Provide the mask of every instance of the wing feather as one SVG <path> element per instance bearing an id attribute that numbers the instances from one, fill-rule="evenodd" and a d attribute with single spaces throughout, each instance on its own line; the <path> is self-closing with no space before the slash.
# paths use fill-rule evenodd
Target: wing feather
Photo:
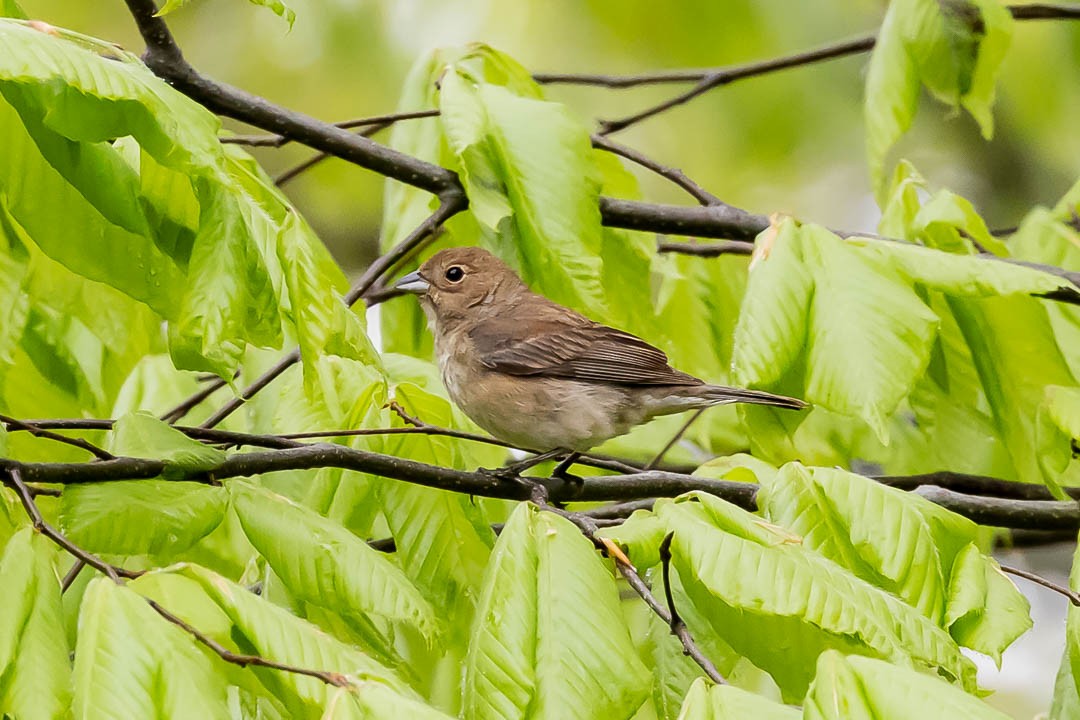
<path id="1" fill-rule="evenodd" d="M 593 322 L 559 307 L 560 313 L 544 313 L 548 316 L 524 322 L 508 318 L 492 318 L 479 324 L 469 333 L 483 365 L 490 369 L 512 375 L 558 377 L 622 385 L 701 385 L 701 380 L 671 368 L 665 353 L 634 335 Z"/>

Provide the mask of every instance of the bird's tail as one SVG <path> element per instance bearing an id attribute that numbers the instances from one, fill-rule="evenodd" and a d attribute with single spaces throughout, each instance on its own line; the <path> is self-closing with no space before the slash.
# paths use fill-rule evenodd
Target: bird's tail
<path id="1" fill-rule="evenodd" d="M 707 405 L 718 405 L 734 403 L 748 403 L 792 409 L 801 409 L 807 407 L 807 403 L 799 399 L 773 394 L 765 391 L 713 385 L 705 385 L 695 389 L 695 394 L 705 401 Z"/>

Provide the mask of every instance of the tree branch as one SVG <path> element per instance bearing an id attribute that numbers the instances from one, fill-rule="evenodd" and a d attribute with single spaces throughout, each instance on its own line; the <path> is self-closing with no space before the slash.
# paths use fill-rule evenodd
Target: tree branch
<path id="1" fill-rule="evenodd" d="M 545 487 L 551 502 L 631 500 L 674 496 L 693 490 L 708 492 L 751 512 L 757 509 L 755 484 L 717 480 L 657 470 L 585 478 L 581 483 L 555 478 L 521 478 L 511 482 L 485 470 L 470 472 L 431 465 L 403 458 L 330 444 L 300 445 L 293 447 L 230 455 L 217 466 L 204 472 L 189 473 L 185 479 L 203 482 L 289 470 L 335 467 L 378 475 L 415 484 L 478 496 L 518 500 L 531 499 L 532 486 L 539 482 Z M 1080 503 L 1043 500 L 1025 500 L 972 496 L 936 486 L 921 485 L 914 491 L 935 503 L 984 525 L 1007 528 L 1042 530 L 1080 530 Z M 157 478 L 166 468 L 164 461 L 123 457 L 89 463 L 32 463 L 0 458 L 0 470 L 20 472 L 29 482 L 64 484 Z"/>
<path id="2" fill-rule="evenodd" d="M 1080 593 L 1075 592 L 1070 589 L 1054 583 L 1047 579 L 1034 573 L 1018 568 L 998 563 L 1000 568 L 1004 572 L 1028 580 L 1053 591 L 1065 597 L 1075 606 L 1080 607 Z"/>
<path id="3" fill-rule="evenodd" d="M 372 125 L 378 126 L 382 129 L 404 120 L 434 117 L 439 115 L 439 110 L 423 110 L 421 111 L 394 113 L 334 122 L 334 126 L 343 129 L 350 129 Z M 264 134 L 260 135 L 242 135 L 224 136 L 219 139 L 224 144 L 237 144 L 254 147 L 266 147 L 279 148 L 291 142 L 292 138 L 282 135 Z"/>
<path id="4" fill-rule="evenodd" d="M 870 51 L 876 45 L 876 35 L 868 34 L 851 39 L 832 43 L 819 48 L 767 60 L 700 70 L 682 70 L 626 76 L 563 73 L 535 74 L 533 79 L 542 84 L 570 84 L 599 86 L 618 89 L 654 84 L 695 82 L 694 87 L 632 115 L 615 120 L 601 121 L 599 135 L 607 135 L 619 131 L 693 100 L 714 88 L 747 78 L 760 76 L 795 67 L 799 67 Z M 1075 5 L 1048 3 L 1009 6 L 1015 20 L 1080 19 L 1080 10 Z"/>
<path id="5" fill-rule="evenodd" d="M 664 538 L 659 548 L 665 594 L 669 612 L 668 622 L 672 634 L 679 638 L 683 645 L 685 654 L 693 659 L 706 673 L 713 682 L 719 684 L 727 684 L 713 663 L 700 652 L 693 641 L 688 628 L 676 610 L 673 595 L 670 577 L 670 567 L 671 557 L 670 547 L 675 532 L 669 532 Z"/>
<path id="6" fill-rule="evenodd" d="M 185 59 L 163 19 L 158 16 L 154 0 L 125 0 L 147 46 L 143 58 L 146 65 L 158 76 L 168 81 L 179 90 L 215 113 L 233 118 L 350 161 L 360 166 L 438 195 L 462 192 L 455 172 L 402 153 L 301 113 L 283 108 L 237 88 L 210 80 L 197 72 Z"/>
<path id="7" fill-rule="evenodd" d="M 110 460 L 116 456 L 82 438 L 73 438 L 58 434 L 30 423 L 24 422 L 8 416 L 0 414 L 0 423 L 6 425 L 8 430 L 19 430 L 29 432 L 32 436 L 50 440 L 82 449 L 87 452 L 102 460 Z"/>

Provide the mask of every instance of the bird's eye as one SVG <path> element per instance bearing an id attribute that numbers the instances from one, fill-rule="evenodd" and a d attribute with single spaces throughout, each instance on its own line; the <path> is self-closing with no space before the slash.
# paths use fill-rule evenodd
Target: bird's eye
<path id="1" fill-rule="evenodd" d="M 460 266 L 452 266 L 446 270 L 445 275 L 446 279 L 453 283 L 459 282 L 464 278 L 465 272 Z"/>

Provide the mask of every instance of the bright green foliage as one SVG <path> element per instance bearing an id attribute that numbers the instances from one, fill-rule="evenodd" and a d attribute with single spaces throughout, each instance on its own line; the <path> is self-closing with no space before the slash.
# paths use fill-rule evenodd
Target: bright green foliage
<path id="1" fill-rule="evenodd" d="M 941 4 L 932 0 L 894 0 L 889 5 L 871 61 L 867 83 L 864 115 L 867 127 L 867 147 L 872 185 L 881 192 L 886 152 L 912 124 L 917 108 L 920 90 L 923 86 L 939 100 L 954 107 L 963 106 L 978 122 L 984 136 L 989 139 L 994 131 L 991 109 L 994 99 L 997 74 L 1009 44 L 1013 25 L 1011 14 L 998 0 L 963 0 Z"/>
<path id="2" fill-rule="evenodd" d="M 47 539 L 27 526 L 9 539 L 0 558 L 0 581 L 7 590 L 7 599 L 0 614 L 0 709 L 14 717 L 39 720 L 67 717 L 70 700 L 70 677 L 69 650 L 62 617 L 59 579 L 54 569 L 56 551 Z"/>
<path id="3" fill-rule="evenodd" d="M 61 526 L 68 537 L 92 552 L 119 555 L 147 555 L 168 559 L 185 550 L 213 531 L 223 520 L 228 503 L 227 491 L 223 488 L 188 482 L 162 481 L 120 481 L 113 483 L 78 485 L 68 488 L 62 496 L 60 510 Z"/>
<path id="4" fill-rule="evenodd" d="M 1054 690 L 1053 706 L 1050 713 L 1051 720 L 1063 720 L 1073 716 L 1080 707 L 1080 611 L 1074 606 L 1070 606 L 1067 612 L 1066 631 L 1066 642 Z M 1073 558 L 1072 572 L 1070 576 L 1069 587 L 1075 592 L 1080 590 L 1080 548 Z"/>
<path id="5" fill-rule="evenodd" d="M 464 708 L 467 718 L 630 718 L 645 698 L 647 674 L 636 655 L 620 615 L 615 584 L 589 544 L 572 523 L 523 503 L 514 511 L 495 547 L 484 583 L 466 667 Z"/>
<path id="6" fill-rule="evenodd" d="M 868 658 L 855 656 L 846 657 L 835 651 L 829 651 L 820 656 L 814 683 L 804 702 L 803 717 L 809 720 L 921 720 L 928 717 L 956 718 L 966 720 L 1004 720 L 1008 717 L 972 696 L 964 693 L 931 676 Z"/>
<path id="7" fill-rule="evenodd" d="M 99 577 L 91 582 L 84 595 L 79 621 L 79 633 L 74 672 L 74 717 L 82 720 L 115 718 L 195 716 L 209 718 L 228 718 L 224 678 L 216 672 L 211 659 L 200 650 L 191 636 L 162 619 L 136 592 Z"/>
<path id="8" fill-rule="evenodd" d="M 807 468 L 791 462 L 774 475 L 763 477 L 758 500 L 766 518 L 802 536 L 802 543 L 877 586 L 899 596 L 938 625 L 948 630 L 957 642 L 1000 661 L 1001 652 L 1031 626 L 1027 601 L 976 544 L 985 533 L 969 520 L 951 513 L 916 495 L 892 489 L 855 474 L 828 468 Z"/>
<path id="9" fill-rule="evenodd" d="M 355 647 L 329 636 L 310 623 L 293 616 L 283 609 L 252 594 L 242 587 L 208 571 L 194 566 L 179 567 L 175 572 L 196 581 L 230 621 L 219 640 L 238 649 L 293 666 L 342 673 L 361 687 L 368 683 L 383 685 L 394 694 L 412 698 L 417 697 L 394 671 L 384 666 Z M 337 690 L 316 678 L 264 668 L 253 668 L 253 672 L 267 691 L 282 703 L 292 718 L 319 718 L 335 697 Z"/>
<path id="10" fill-rule="evenodd" d="M 697 680 L 690 688 L 682 707 L 680 718 L 684 720 L 740 720 L 751 717 L 762 720 L 796 720 L 801 717 L 800 713 L 794 708 L 784 706 L 730 685 L 708 687 L 703 680 Z"/>
<path id="11" fill-rule="evenodd" d="M 220 464 L 226 458 L 223 452 L 194 440 L 145 412 L 135 412 L 121 417 L 115 421 L 110 448 L 114 454 L 161 460 L 165 466 L 162 476 L 184 477 L 196 472 L 208 470 Z"/>
<path id="12" fill-rule="evenodd" d="M 791 218 L 779 219 L 757 239 L 753 258 L 657 254 L 654 234 L 602 227 L 600 198 L 642 199 L 632 165 L 595 147 L 572 90 L 543 90 L 523 64 L 483 43 L 432 51 L 417 62 L 405 83 L 399 110 L 439 109 L 440 116 L 396 123 L 390 146 L 458 173 L 470 205 L 393 269 L 403 274 L 443 247 L 480 244 L 503 258 L 537 291 L 662 347 L 674 366 L 708 380 L 793 394 L 813 403 L 804 413 L 745 406 L 710 409 L 666 458 L 694 465 L 697 479 L 757 484 L 756 515 L 699 492 L 665 499 L 598 534 L 623 546 L 661 604 L 670 596 L 699 648 L 731 685 L 711 686 L 666 622 L 642 603 L 574 523 L 530 504 L 470 496 L 339 468 L 282 471 L 210 485 L 189 481 L 247 448 L 200 442 L 158 418 L 204 386 L 206 370 L 229 383 L 181 421 L 195 426 L 296 346 L 302 359 L 228 418 L 223 428 L 266 435 L 407 427 L 389 401 L 430 426 L 480 432 L 449 400 L 432 359 L 430 332 L 414 298 L 393 299 L 381 306 L 381 336 L 369 339 L 362 307 L 346 307 L 347 275 L 291 201 L 249 153 L 222 141 L 218 118 L 160 81 L 132 55 L 106 42 L 24 20 L 0 19 L 0 413 L 20 417 L 114 417 L 114 430 L 80 433 L 115 454 L 160 463 L 160 478 L 62 486 L 61 498 L 37 497 L 46 521 L 110 563 L 150 571 L 119 586 L 88 567 L 62 582 L 73 561 L 33 528 L 16 493 L 0 486 L 0 715 L 27 717 L 432 718 L 867 718 L 1000 717 L 981 701 L 965 647 L 996 660 L 1031 624 L 1027 602 L 991 558 L 990 532 L 919 497 L 845 470 L 894 475 L 945 469 L 1044 484 L 1059 496 L 1080 482 L 1080 317 L 1065 270 L 1080 271 L 1080 183 L 1051 208 L 1034 208 L 1008 238 L 993 234 L 974 203 L 945 188 L 932 193 L 910 162 L 899 160 L 885 187 L 887 152 L 913 123 L 921 89 L 970 114 L 988 137 L 996 79 L 1012 32 L 1010 13 L 996 0 L 893 0 L 869 66 L 865 113 L 872 180 L 883 210 L 877 237 L 849 236 Z M 506 447 L 411 431 L 324 439 L 353 448 L 468 471 L 506 463 Z M 388 179 L 379 242 L 385 252 L 408 237 L 440 201 L 425 191 Z M 85 451 L 0 425 L 0 457 L 28 461 L 87 461 Z M 1080 706 L 1080 624 L 1071 609 L 1052 717 L 1071 718 Z M 150 599 L 229 651 L 347 678 L 343 689 L 306 674 L 228 662 L 154 611 Z M 613 441 L 603 452 L 647 460 L 669 440 L 683 418 L 669 417 Z M 762 168 L 794 139 L 753 103 L 740 103 L 739 122 L 775 143 L 747 142 Z M 729 164 L 748 151 L 732 146 L 723 173 L 752 199 L 759 170 Z M 595 45 L 640 32 L 634 12 L 608 17 Z M 724 62 L 713 36 L 669 62 Z M 677 159 L 701 165 L 710 142 L 733 134 L 732 117 L 716 112 L 700 157 Z M 677 3 L 649 20 L 658 32 L 690 17 Z M 294 13 L 278 0 L 253 0 L 293 24 Z M 670 532 L 672 559 L 665 578 L 658 549 Z M 718 9 L 694 6 L 692 21 L 706 27 Z M 24 15 L 13 0 L 0 0 L 0 16 Z M 297 190 L 305 209 L 320 198 Z M 724 7 L 726 23 L 748 13 Z M 351 49 L 372 38 L 348 36 Z"/>
<path id="13" fill-rule="evenodd" d="M 394 634 L 410 627 L 430 642 L 439 634 L 440 628 L 433 609 L 399 569 L 385 557 L 336 523 L 274 494 L 251 487 L 235 486 L 233 497 L 234 506 L 245 534 L 294 597 L 340 615 L 373 650 L 392 658 Z"/>

